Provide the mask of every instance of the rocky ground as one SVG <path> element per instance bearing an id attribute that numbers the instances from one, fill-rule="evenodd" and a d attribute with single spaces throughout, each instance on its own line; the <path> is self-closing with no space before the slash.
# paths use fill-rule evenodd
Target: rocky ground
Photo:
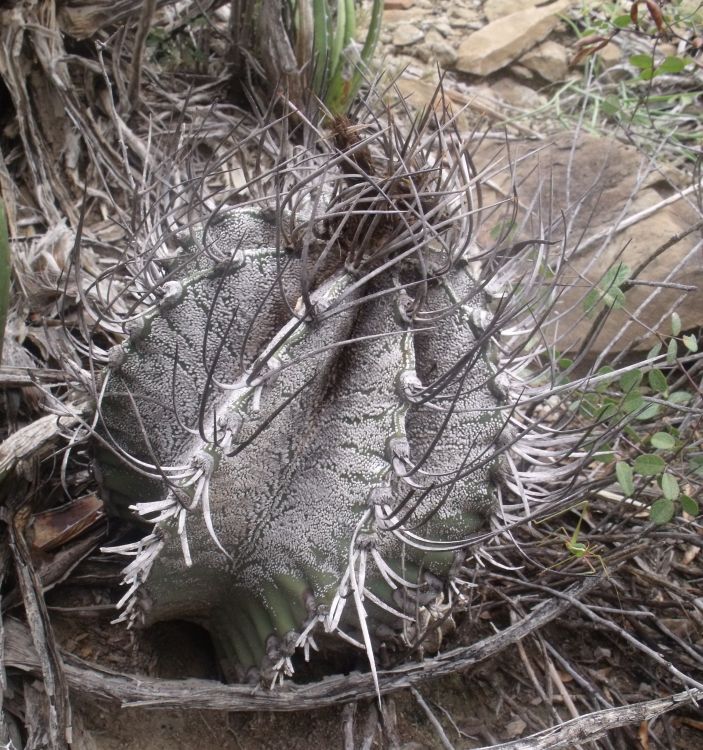
<path id="1" fill-rule="evenodd" d="M 479 168 L 491 163 L 501 132 L 507 133 L 515 160 L 515 184 L 527 179 L 520 199 L 536 189 L 538 172 L 543 181 L 549 173 L 549 193 L 561 197 L 591 194 L 589 230 L 576 274 L 583 272 L 593 282 L 596 269 L 590 269 L 590 258 L 605 233 L 613 239 L 611 261 L 617 256 L 626 264 L 636 268 L 652 247 L 686 231 L 699 220 L 699 209 L 694 199 L 693 161 L 675 150 L 662 149 L 656 158 L 642 160 L 653 131 L 645 133 L 617 113 L 611 121 L 597 116 L 588 126 L 578 113 L 591 94 L 595 99 L 621 96 L 637 73 L 628 60 L 633 54 L 653 52 L 649 36 L 622 32 L 608 41 L 609 31 L 591 55 L 583 56 L 584 40 L 605 29 L 597 24 L 629 10 L 631 3 L 585 2 L 581 0 L 462 0 L 385 0 L 379 65 L 391 76 L 398 76 L 398 88 L 416 108 L 430 101 L 441 74 L 446 95 L 462 113 L 460 120 L 463 129 L 487 130 L 490 138 L 473 148 Z M 703 323 L 703 267 L 697 235 L 693 233 L 650 264 L 645 279 L 689 284 L 697 288 L 686 296 L 684 327 L 692 329 Z M 665 92 L 678 85 L 692 87 L 693 95 L 676 107 L 671 127 L 696 130 L 703 100 L 703 78 L 699 65 L 696 79 L 665 82 Z M 653 342 L 646 333 L 681 299 L 674 293 L 661 294 L 638 326 L 629 326 L 620 346 L 632 343 L 645 351 Z M 656 43 L 657 58 L 682 55 L 696 46 L 696 26 L 691 20 L 676 29 L 680 34 Z M 683 17 L 700 22 L 703 2 L 681 2 Z M 488 184 L 488 197 L 499 203 L 511 186 L 503 177 L 502 185 Z M 600 340 L 609 340 L 623 327 L 623 317 L 613 316 Z M 573 340 L 578 341 L 585 331 L 576 326 Z M 647 297 L 641 289 L 637 302 Z M 700 143 L 691 153 L 700 153 Z M 560 145 L 550 148 L 556 138 Z"/>

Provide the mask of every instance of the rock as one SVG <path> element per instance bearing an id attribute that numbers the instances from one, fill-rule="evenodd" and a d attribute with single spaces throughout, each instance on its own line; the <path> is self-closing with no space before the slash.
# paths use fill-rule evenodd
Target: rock
<path id="1" fill-rule="evenodd" d="M 481 28 L 483 24 L 479 21 L 471 22 L 458 18 L 450 18 L 449 23 L 450 27 L 456 32 L 457 29 L 466 29 L 477 30 Z"/>
<path id="2" fill-rule="evenodd" d="M 414 5 L 414 0 L 385 0 L 384 5 L 384 10 L 406 10 Z"/>
<path id="3" fill-rule="evenodd" d="M 443 37 L 447 37 L 451 36 L 452 32 L 452 28 L 448 23 L 442 22 L 436 22 L 431 24 L 430 28 L 435 30 L 439 32 Z"/>
<path id="4" fill-rule="evenodd" d="M 386 28 L 391 27 L 397 24 L 408 23 L 419 23 L 426 19 L 427 15 L 426 11 L 420 8 L 413 7 L 407 10 L 385 10 L 382 17 L 382 28 Z"/>
<path id="5" fill-rule="evenodd" d="M 435 29 L 431 28 L 426 32 L 423 42 L 428 45 L 445 42 L 445 40 L 442 34 Z"/>
<path id="6" fill-rule="evenodd" d="M 613 311 L 591 347 L 591 351 L 600 351 L 614 341 L 618 352 L 632 343 L 634 350 L 647 351 L 658 341 L 654 333 L 660 328 L 664 334 L 670 334 L 669 323 L 671 312 L 678 312 L 682 321 L 683 331 L 703 325 L 703 251 L 700 247 L 701 231 L 682 240 L 652 262 L 638 278 L 642 281 L 657 283 L 664 281 L 693 286 L 696 291 L 684 291 L 677 289 L 636 286 L 626 293 L 625 309 Z M 597 282 L 605 270 L 619 262 L 625 263 L 632 271 L 649 258 L 654 251 L 676 235 L 690 228 L 701 217 L 692 207 L 683 201 L 658 209 L 655 214 L 641 220 L 631 227 L 615 233 L 604 252 L 598 255 L 596 268 L 593 263 L 598 246 L 589 248 L 573 264 L 575 274 L 581 273 L 593 283 Z M 639 193 L 628 209 L 628 215 L 632 215 L 658 204 L 665 196 L 655 185 Z M 592 323 L 591 319 L 580 319 L 569 340 L 573 350 L 587 335 Z M 571 321 L 580 316 L 583 309 L 580 293 L 570 289 L 562 304 L 579 302 L 578 315 L 571 313 Z M 652 297 L 641 312 L 638 308 Z M 568 326 L 570 322 L 568 315 L 564 323 Z M 695 251 L 696 241 L 700 248 Z"/>
<path id="7" fill-rule="evenodd" d="M 415 54 L 421 59 L 426 62 L 435 61 L 443 68 L 448 68 L 454 65 L 457 58 L 457 54 L 453 46 L 435 29 L 431 28 L 427 33 L 424 39 L 424 43 L 415 50 Z"/>
<path id="8" fill-rule="evenodd" d="M 481 13 L 475 8 L 469 8 L 459 4 L 451 6 L 448 11 L 449 17 L 456 18 L 460 18 L 472 22 L 481 20 Z"/>
<path id="9" fill-rule="evenodd" d="M 425 44 L 413 47 L 413 52 L 415 57 L 424 63 L 430 63 L 434 58 L 434 54 L 431 49 L 429 45 Z"/>
<path id="10" fill-rule="evenodd" d="M 551 40 L 547 40 L 530 50 L 520 58 L 520 63 L 546 80 L 550 82 L 563 81 L 568 75 L 568 52 L 563 46 Z"/>
<path id="11" fill-rule="evenodd" d="M 619 63 L 622 58 L 622 52 L 619 46 L 613 42 L 609 42 L 608 44 L 596 53 L 605 68 L 609 68 Z"/>
<path id="12" fill-rule="evenodd" d="M 534 144 L 510 144 L 516 186 L 522 209 L 539 203 L 549 207 L 553 217 L 563 208 L 570 223 L 569 235 L 572 248 L 578 242 L 579 247 L 571 256 L 562 281 L 566 286 L 557 308 L 563 314 L 557 326 L 544 325 L 542 330 L 548 340 L 553 340 L 558 329 L 560 337 L 557 347 L 560 351 L 577 351 L 588 335 L 594 319 L 586 316 L 583 298 L 588 289 L 584 281 L 595 284 L 608 269 L 620 261 L 633 270 L 673 237 L 689 229 L 701 219 L 701 212 L 685 199 L 660 207 L 651 215 L 642 217 L 629 227 L 617 228 L 626 220 L 650 209 L 672 194 L 672 186 L 655 172 L 652 179 L 636 181 L 647 163 L 635 149 L 611 138 L 581 135 L 574 146 L 572 134 L 562 134 L 547 149 L 540 143 L 539 154 L 524 156 L 536 150 Z M 589 349 L 596 354 L 614 342 L 616 352 L 632 345 L 636 351 L 647 351 L 658 340 L 654 334 L 660 327 L 664 334 L 669 334 L 669 315 L 675 309 L 681 317 L 683 331 L 703 325 L 703 249 L 700 230 L 674 244 L 648 265 L 639 278 L 654 285 L 636 285 L 626 293 L 624 309 L 613 311 Z M 502 206 L 484 224 L 479 242 L 490 247 L 498 225 L 507 216 Z M 500 174 L 492 180 L 502 188 L 497 194 L 485 193 L 484 200 L 490 206 L 510 195 L 511 176 Z M 488 144 L 476 159 L 479 170 L 484 161 L 499 165 L 496 144 Z M 655 287 L 661 281 L 696 287 L 695 291 Z"/>
<path id="13" fill-rule="evenodd" d="M 435 58 L 442 68 L 451 68 L 456 64 L 457 58 L 457 53 L 453 46 L 448 42 L 444 40 L 432 42 L 429 47 Z"/>
<path id="14" fill-rule="evenodd" d="M 520 80 L 532 82 L 536 80 L 537 76 L 534 72 L 523 65 L 517 63 L 513 63 L 510 67 L 510 74 L 517 76 Z"/>
<path id="15" fill-rule="evenodd" d="M 456 68 L 461 71 L 475 75 L 487 75 L 506 66 L 547 37 L 559 22 L 558 14 L 566 9 L 570 4 L 569 0 L 558 0 L 547 6 L 520 11 L 494 21 L 468 37 L 459 47 Z"/>
<path id="16" fill-rule="evenodd" d="M 486 0 L 482 10 L 484 14 L 490 22 L 494 21 L 505 16 L 537 6 L 538 4 L 542 4 L 543 0 Z"/>
<path id="17" fill-rule="evenodd" d="M 500 79 L 491 84 L 487 93 L 488 96 L 499 97 L 508 104 L 519 109 L 528 110 L 534 110 L 546 104 L 547 99 L 545 95 L 541 94 L 530 87 L 520 83 L 509 77 L 501 77 Z"/>
<path id="18" fill-rule="evenodd" d="M 471 130 L 476 121 L 485 111 L 481 106 L 480 97 L 472 91 L 468 94 L 453 89 L 449 81 L 444 80 L 443 95 L 437 95 L 437 81 L 424 79 L 406 77 L 404 76 L 397 81 L 397 87 L 402 96 L 407 99 L 410 105 L 418 110 L 431 106 L 440 118 L 446 113 L 456 118 L 457 125 L 462 132 Z M 446 105 L 447 112 L 443 112 Z"/>
<path id="19" fill-rule="evenodd" d="M 478 28 L 482 25 L 482 17 L 478 10 L 455 5 L 448 10 L 449 23 L 452 28 L 464 28 L 470 26 Z"/>
<path id="20" fill-rule="evenodd" d="M 407 23 L 405 24 L 401 24 L 395 28 L 393 32 L 392 41 L 395 46 L 401 47 L 413 44 L 423 39 L 425 34 L 416 26 Z"/>

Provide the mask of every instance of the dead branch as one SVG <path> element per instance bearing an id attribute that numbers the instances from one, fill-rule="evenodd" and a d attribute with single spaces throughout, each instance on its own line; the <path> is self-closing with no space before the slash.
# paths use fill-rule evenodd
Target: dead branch
<path id="1" fill-rule="evenodd" d="M 593 741 L 602 737 L 610 730 L 627 725 L 635 724 L 652 719 L 687 704 L 694 703 L 703 698 L 703 690 L 694 689 L 676 694 L 668 697 L 595 712 L 570 720 L 560 725 L 516 741 L 483 747 L 478 750 L 556 750 L 573 746 L 575 742 Z"/>
<path id="2" fill-rule="evenodd" d="M 60 436 L 65 429 L 70 429 L 78 425 L 78 418 L 69 416 L 59 416 L 51 414 L 43 417 L 31 423 L 14 433 L 0 444 L 0 482 L 12 468 L 32 457 L 41 457 L 53 444 L 54 440 Z"/>
<path id="3" fill-rule="evenodd" d="M 289 712 L 315 709 L 376 696 L 372 674 L 355 673 L 348 676 L 339 675 L 325 678 L 318 682 L 304 685 L 287 684 L 280 690 L 271 691 L 239 685 L 226 685 L 204 680 L 161 680 L 139 675 L 130 675 L 108 670 L 85 662 L 72 655 L 64 654 L 64 668 L 67 682 L 71 690 L 93 698 L 98 697 L 120 702 L 124 706 L 177 706 L 181 710 L 192 708 L 212 710 Z M 526 617 L 496 634 L 467 647 L 456 648 L 422 662 L 406 664 L 378 674 L 380 693 L 389 694 L 470 667 L 493 656 L 564 614 L 572 606 L 568 600 L 551 599 L 540 604 Z M 9 618 L 5 624 L 6 641 L 5 648 L 5 664 L 38 674 L 40 664 L 26 627 L 16 620 Z M 570 588 L 570 594 L 575 600 L 591 591 L 598 583 L 597 577 L 590 577 Z"/>
<path id="4" fill-rule="evenodd" d="M 63 670 L 63 662 L 54 638 L 53 632 L 44 600 L 40 581 L 34 569 L 23 531 L 28 515 L 22 508 L 10 519 L 6 519 L 9 531 L 9 542 L 14 561 L 33 646 L 38 658 L 48 703 L 49 750 L 62 750 L 72 743 L 71 709 L 68 688 Z"/>
<path id="5" fill-rule="evenodd" d="M 156 0 L 145 0 L 142 6 L 137 32 L 134 45 L 133 55 L 127 99 L 125 103 L 125 111 L 130 112 L 138 109 L 141 92 L 142 62 L 146 42 L 156 8 Z"/>

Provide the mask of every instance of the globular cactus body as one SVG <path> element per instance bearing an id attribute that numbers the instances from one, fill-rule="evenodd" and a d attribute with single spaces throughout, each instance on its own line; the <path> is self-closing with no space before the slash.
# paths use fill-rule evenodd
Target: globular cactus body
<path id="1" fill-rule="evenodd" d="M 292 672 L 291 656 L 298 647 L 308 655 L 318 633 L 327 641 L 350 642 L 372 653 L 382 641 L 409 644 L 418 633 L 418 614 L 446 598 L 445 581 L 455 572 L 464 540 L 482 525 L 495 506 L 495 490 L 509 409 L 497 384 L 487 298 L 470 271 L 471 251 L 447 252 L 441 243 L 420 243 L 420 251 L 384 253 L 394 237 L 379 233 L 374 241 L 382 259 L 364 263 L 351 247 L 338 243 L 338 253 L 316 258 L 281 241 L 291 216 L 255 207 L 238 207 L 181 237 L 181 250 L 170 257 L 151 306 L 127 323 L 128 339 L 110 352 L 100 399 L 100 432 L 113 451 L 101 450 L 98 459 L 107 496 L 115 509 L 133 508 L 155 526 L 140 542 L 117 549 L 135 558 L 127 569 L 123 617 L 151 622 L 166 618 L 195 619 L 210 629 L 226 674 L 239 679 L 259 673 L 271 680 Z M 307 210 L 296 217 L 306 231 L 329 232 Z"/>

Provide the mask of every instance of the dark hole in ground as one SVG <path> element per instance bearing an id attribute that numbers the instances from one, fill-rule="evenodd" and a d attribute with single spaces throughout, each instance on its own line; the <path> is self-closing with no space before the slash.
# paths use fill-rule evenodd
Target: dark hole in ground
<path id="1" fill-rule="evenodd" d="M 220 680 L 221 676 L 212 642 L 206 629 L 192 622 L 175 620 L 157 623 L 145 631 L 144 636 L 155 656 L 154 675 L 166 679 L 183 679 L 192 678 Z"/>

